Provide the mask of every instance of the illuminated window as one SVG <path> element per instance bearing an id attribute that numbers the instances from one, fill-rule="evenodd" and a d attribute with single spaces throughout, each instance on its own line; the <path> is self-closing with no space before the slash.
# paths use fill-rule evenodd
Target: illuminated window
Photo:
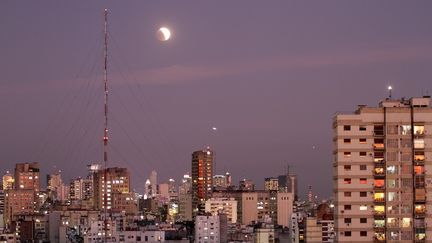
<path id="1" fill-rule="evenodd" d="M 387 218 L 387 226 L 392 227 L 398 227 L 398 219 L 396 218 Z"/>
<path id="2" fill-rule="evenodd" d="M 344 180 L 344 184 L 351 184 L 351 178 L 345 178 Z"/>
<path id="3" fill-rule="evenodd" d="M 366 211 L 367 209 L 367 205 L 360 205 L 359 208 L 360 211 Z"/>
<path id="4" fill-rule="evenodd" d="M 375 205 L 374 208 L 374 212 L 378 214 L 383 214 L 385 211 L 385 207 L 382 205 Z"/>
<path id="5" fill-rule="evenodd" d="M 410 218 L 403 218 L 402 221 L 402 227 L 405 228 L 411 227 L 411 225 L 412 219 Z"/>
<path id="6" fill-rule="evenodd" d="M 385 182 L 384 179 L 375 179 L 374 182 L 375 187 L 377 187 L 381 188 L 385 186 Z"/>
<path id="7" fill-rule="evenodd" d="M 388 192 L 388 201 L 393 201 L 397 200 L 397 195 L 399 195 L 395 192 Z"/>
<path id="8" fill-rule="evenodd" d="M 374 227 L 384 227 L 385 225 L 385 220 L 381 219 L 375 219 L 374 222 Z"/>
<path id="9" fill-rule="evenodd" d="M 419 149 L 423 149 L 425 147 L 424 140 L 425 139 L 414 139 L 414 148 Z"/>
<path id="10" fill-rule="evenodd" d="M 382 192 L 375 192 L 374 195 L 374 200 L 378 202 L 383 202 L 385 199 L 385 194 Z"/>
<path id="11" fill-rule="evenodd" d="M 425 170 L 424 171 L 424 166 L 414 166 L 414 168 L 415 174 L 419 175 L 424 174 Z"/>
<path id="12" fill-rule="evenodd" d="M 360 178 L 360 184 L 367 184 L 367 179 L 365 178 Z"/>
<path id="13" fill-rule="evenodd" d="M 410 135 L 411 133 L 411 126 L 409 125 L 403 125 L 399 127 L 401 128 L 401 134 L 404 135 Z"/>
<path id="14" fill-rule="evenodd" d="M 349 158 L 351 157 L 351 152 L 344 152 L 344 157 Z"/>
<path id="15" fill-rule="evenodd" d="M 414 159 L 417 161 L 423 161 L 425 160 L 425 156 L 423 151 L 415 151 L 414 155 Z"/>
<path id="16" fill-rule="evenodd" d="M 387 166 L 387 174 L 397 174 L 397 167 L 394 165 L 391 165 Z"/>
<path id="17" fill-rule="evenodd" d="M 415 125 L 414 128 L 414 134 L 417 135 L 424 135 L 425 131 L 424 125 Z"/>

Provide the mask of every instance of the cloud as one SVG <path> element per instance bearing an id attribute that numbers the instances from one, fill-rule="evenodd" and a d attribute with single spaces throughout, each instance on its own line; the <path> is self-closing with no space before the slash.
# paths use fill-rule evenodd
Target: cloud
<path id="1" fill-rule="evenodd" d="M 375 63 L 390 62 L 410 61 L 422 59 L 430 59 L 432 55 L 432 46 L 420 46 L 418 47 L 399 48 L 380 50 L 376 50 L 338 51 L 315 55 L 301 56 L 283 57 L 237 61 L 218 63 L 211 65 L 175 65 L 139 71 L 132 74 L 134 80 L 141 83 L 158 84 L 170 84 L 199 81 L 228 76 L 234 76 L 262 72 L 293 69 L 312 69 L 338 65 L 363 65 Z"/>

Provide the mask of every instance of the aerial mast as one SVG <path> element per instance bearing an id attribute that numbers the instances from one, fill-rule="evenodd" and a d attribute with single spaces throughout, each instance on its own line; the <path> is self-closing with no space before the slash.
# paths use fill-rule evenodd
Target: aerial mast
<path id="1" fill-rule="evenodd" d="M 104 203 L 103 201 L 104 207 L 104 238 L 107 243 L 108 224 L 107 213 L 108 204 L 107 206 L 108 198 L 107 173 L 108 167 L 107 168 L 108 156 L 108 147 L 107 149 L 108 143 L 108 75 L 107 69 L 108 57 L 107 58 L 108 50 L 108 44 L 107 21 L 108 11 L 106 8 L 104 11 L 104 72 L 103 76 L 104 86 L 104 133 L 103 140 L 104 146 L 103 144 L 104 156 L 104 180 L 103 197 Z"/>

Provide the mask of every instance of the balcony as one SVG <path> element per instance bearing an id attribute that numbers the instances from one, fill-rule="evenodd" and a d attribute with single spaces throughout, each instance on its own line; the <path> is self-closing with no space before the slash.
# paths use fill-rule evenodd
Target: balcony
<path id="1" fill-rule="evenodd" d="M 385 146 L 384 143 L 374 143 L 373 146 L 374 149 L 377 150 L 384 150 Z"/>
<path id="2" fill-rule="evenodd" d="M 426 192 L 424 188 L 416 188 L 415 191 L 415 202 L 425 202 L 426 200 Z"/>
<path id="3" fill-rule="evenodd" d="M 373 171 L 375 177 L 379 177 L 380 178 L 385 177 L 385 169 L 383 165 L 376 165 Z"/>

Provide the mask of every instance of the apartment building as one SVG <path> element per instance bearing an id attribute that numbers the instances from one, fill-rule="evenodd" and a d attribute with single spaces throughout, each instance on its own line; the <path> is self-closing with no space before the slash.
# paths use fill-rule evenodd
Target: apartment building
<path id="1" fill-rule="evenodd" d="M 386 99 L 379 103 L 378 107 L 359 106 L 353 114 L 337 114 L 334 118 L 333 124 L 334 132 L 334 178 L 335 220 L 336 242 L 421 242 L 432 241 L 432 218 L 430 214 L 432 210 L 431 196 L 432 178 L 432 110 L 429 96 L 419 98 L 403 99 Z"/>

